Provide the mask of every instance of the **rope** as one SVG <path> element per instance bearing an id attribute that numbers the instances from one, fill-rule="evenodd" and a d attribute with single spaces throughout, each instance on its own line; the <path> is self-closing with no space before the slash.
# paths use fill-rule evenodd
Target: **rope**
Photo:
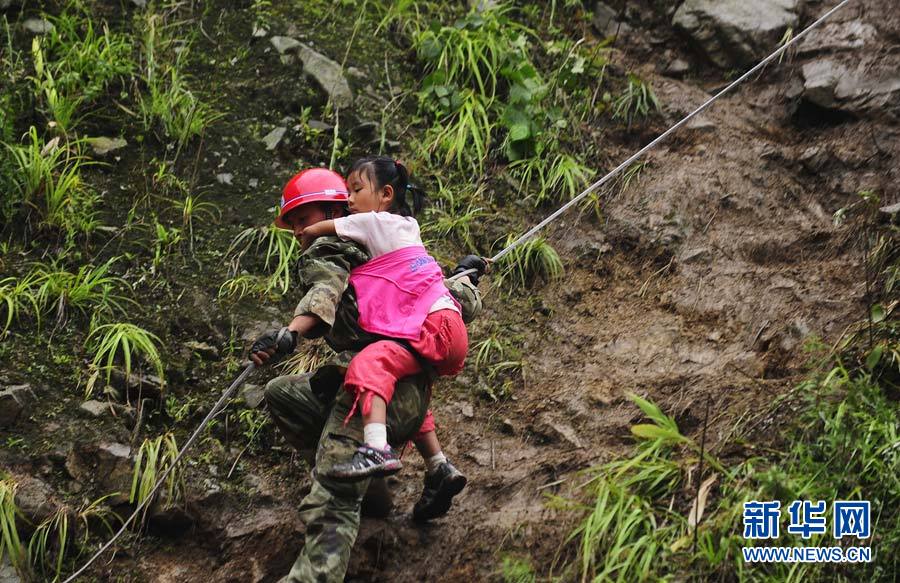
<path id="1" fill-rule="evenodd" d="M 255 365 L 251 362 L 224 392 L 194 432 L 180 450 L 173 462 L 158 479 L 148 496 L 136 508 L 111 539 L 100 548 L 83 566 L 65 580 L 64 583 L 69 583 L 73 581 L 80 575 L 116 541 L 127 529 L 133 520 L 153 501 L 158 490 L 165 480 L 177 465 L 185 453 L 189 449 L 201 432 L 218 412 L 224 408 L 225 404 L 231 396 L 246 380 L 255 369 Z"/>
<path id="2" fill-rule="evenodd" d="M 584 191 L 537 224 L 491 258 L 491 262 L 497 261 L 526 241 L 585 197 L 598 189 L 695 117 L 707 109 L 711 105 L 782 54 L 852 0 L 843 0 L 808 27 L 790 40 L 736 80 L 723 89 L 681 120 L 630 157 L 602 178 L 592 184 Z M 174 461 L 158 480 L 147 498 L 140 504 L 123 524 L 118 532 L 91 557 L 84 565 L 63 582 L 70 583 L 80 575 L 98 558 L 126 531 L 128 526 L 153 499 L 160 486 L 177 465 L 184 454 L 208 423 L 219 411 L 237 388 L 241 385 L 256 367 L 251 363 L 222 395 L 179 452 Z M 454 280 L 477 271 L 470 269 L 449 278 Z"/>
<path id="3" fill-rule="evenodd" d="M 853 0 L 843 0 L 804 30 L 768 56 L 751 69 L 709 99 L 696 109 L 627 159 L 606 175 L 592 184 L 580 194 L 559 208 L 491 258 L 489 262 L 495 262 L 532 237 L 538 232 L 584 198 L 601 187 L 633 164 L 637 160 L 691 120 L 703 112 L 715 102 L 773 61 L 806 36 L 809 32 L 817 27 Z M 475 272 L 474 268 L 453 276 L 449 279 L 456 279 Z"/>

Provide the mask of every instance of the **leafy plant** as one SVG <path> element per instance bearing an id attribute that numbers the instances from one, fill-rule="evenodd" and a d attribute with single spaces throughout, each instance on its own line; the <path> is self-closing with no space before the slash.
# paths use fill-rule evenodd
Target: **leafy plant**
<path id="1" fill-rule="evenodd" d="M 635 119 L 647 117 L 651 112 L 660 110 L 660 104 L 650 85 L 633 74 L 628 73 L 625 90 L 615 99 L 613 106 L 613 118 L 625 120 L 630 129 Z"/>
<path id="2" fill-rule="evenodd" d="M 3 327 L 0 331 L 0 338 L 4 337 L 13 322 L 29 312 L 40 321 L 41 309 L 41 301 L 38 291 L 41 280 L 41 276 L 34 271 L 20 278 L 10 277 L 0 279 L 0 317 Z M 5 317 L 1 316 L 5 311 Z"/>
<path id="3" fill-rule="evenodd" d="M 15 500 L 17 485 L 11 478 L 0 480 L 0 564 L 7 555 L 11 565 L 18 573 L 24 575 L 28 573 L 28 558 L 27 549 L 23 544 L 17 529 L 16 520 L 19 513 Z"/>
<path id="4" fill-rule="evenodd" d="M 458 168 L 471 167 L 481 171 L 491 144 L 491 134 L 494 126 L 488 112 L 488 104 L 484 97 L 468 88 L 459 93 L 459 106 L 427 131 L 424 147 L 431 153 L 443 154 L 442 161 L 447 164 L 455 162 Z"/>
<path id="5" fill-rule="evenodd" d="M 92 101 L 102 94 L 113 81 L 129 77 L 134 71 L 135 65 L 132 55 L 133 47 L 130 35 L 111 31 L 105 22 L 101 22 L 102 32 L 98 34 L 94 27 L 94 18 L 89 14 L 79 15 L 67 11 L 53 19 L 54 26 L 49 35 L 48 50 L 53 58 L 53 64 L 56 70 L 57 83 L 68 91 L 79 94 L 87 102 Z"/>
<path id="6" fill-rule="evenodd" d="M 512 287 L 526 287 L 529 282 L 539 277 L 546 281 L 558 278 L 563 274 L 564 270 L 562 262 L 554 248 L 543 237 L 533 237 L 515 248 L 497 261 L 495 280 L 501 285 L 508 285 Z M 503 245 L 504 248 L 511 244 L 517 237 L 509 236 Z"/>
<path id="7" fill-rule="evenodd" d="M 497 93 L 498 73 L 513 53 L 523 53 L 526 43 L 525 35 L 531 33 L 528 29 L 508 17 L 510 6 L 499 5 L 480 12 L 474 10 L 451 26 L 433 26 L 416 37 L 415 43 L 420 59 L 428 63 L 430 69 L 445 72 L 445 82 L 462 87 L 471 86 L 490 101 Z"/>
<path id="8" fill-rule="evenodd" d="M 161 129 L 164 136 L 177 142 L 176 157 L 191 138 L 202 134 L 207 127 L 225 114 L 214 111 L 209 105 L 204 103 L 188 88 L 183 70 L 189 51 L 190 44 L 174 38 L 172 32 L 176 25 L 166 21 L 163 15 L 152 13 L 143 17 L 140 23 L 142 34 L 140 46 L 142 73 L 147 92 L 141 96 L 139 107 L 140 118 L 145 130 Z"/>
<path id="9" fill-rule="evenodd" d="M 259 446 L 260 432 L 267 427 L 271 425 L 271 418 L 266 411 L 255 409 L 241 409 L 238 414 L 239 421 L 242 428 L 242 434 L 250 447 Z"/>
<path id="10" fill-rule="evenodd" d="M 38 525 L 29 542 L 28 552 L 39 571 L 46 579 L 48 569 L 52 568 L 54 575 L 52 580 L 57 581 L 60 576 L 70 541 L 69 509 L 64 506 L 58 508 L 53 514 Z M 55 546 L 55 560 L 51 565 L 49 560 Z"/>
<path id="11" fill-rule="evenodd" d="M 182 231 L 188 231 L 189 250 L 193 252 L 194 233 L 193 230 L 193 222 L 195 218 L 203 218 L 209 220 L 213 220 L 221 216 L 221 212 L 218 206 L 214 203 L 202 200 L 202 195 L 197 195 L 185 194 L 182 199 L 175 199 L 171 201 L 174 209 L 179 212 L 182 223 Z"/>
<path id="12" fill-rule="evenodd" d="M 232 242 L 226 255 L 233 257 L 238 266 L 241 259 L 251 248 L 258 249 L 264 244 L 266 245 L 264 268 L 272 272 L 265 291 L 278 290 L 281 294 L 286 293 L 290 285 L 291 270 L 300 251 L 300 244 L 290 231 L 269 226 L 247 228 L 237 235 Z M 245 290 L 250 292 L 249 281 L 245 280 L 239 280 L 234 284 L 229 284 L 228 289 Z"/>
<path id="13" fill-rule="evenodd" d="M 65 133 L 73 127 L 75 121 L 74 115 L 83 98 L 72 94 L 67 90 L 59 87 L 50 68 L 45 62 L 43 49 L 39 37 L 35 37 L 32 42 L 32 56 L 36 75 L 32 77 L 35 87 L 35 91 L 38 98 L 42 98 L 47 109 L 48 117 Z"/>
<path id="14" fill-rule="evenodd" d="M 137 304 L 133 300 L 116 292 L 117 289 L 127 288 L 128 284 L 124 279 L 109 274 L 110 268 L 120 257 L 110 258 L 105 264 L 99 266 L 83 265 L 74 273 L 63 270 L 47 270 L 43 267 L 39 267 L 34 271 L 35 281 L 41 282 L 35 297 L 42 307 L 56 306 L 58 322 L 64 322 L 68 308 L 75 308 L 83 312 L 91 311 L 95 314 L 125 313 L 125 303 Z"/>
<path id="15" fill-rule="evenodd" d="M 155 335 L 133 324 L 123 322 L 98 325 L 92 324 L 92 328 L 87 338 L 86 342 L 93 353 L 91 367 L 94 372 L 86 388 L 86 394 L 91 394 L 98 375 L 105 373 L 107 384 L 118 359 L 123 362 L 126 377 L 130 376 L 134 359 L 140 358 L 152 366 L 160 379 L 164 378 L 163 364 L 158 350 L 161 340 Z"/>
<path id="16" fill-rule="evenodd" d="M 535 583 L 537 578 L 530 560 L 508 556 L 503 559 L 501 566 L 501 573 L 504 583 Z"/>
<path id="17" fill-rule="evenodd" d="M 423 223 L 422 230 L 423 236 L 450 237 L 463 244 L 466 248 L 474 250 L 475 246 L 472 234 L 472 225 L 485 214 L 482 207 L 476 207 L 470 200 L 480 198 L 480 189 L 467 196 L 458 197 L 447 189 L 441 189 L 438 194 L 436 204 L 428 210 L 429 221 Z"/>
<path id="18" fill-rule="evenodd" d="M 153 258 L 151 272 L 156 274 L 163 262 L 182 241 L 182 231 L 176 227 L 168 227 L 154 218 L 154 236 L 152 243 Z"/>
<path id="19" fill-rule="evenodd" d="M 164 473 L 175 464 L 178 452 L 178 447 L 173 434 L 167 433 L 158 437 L 145 439 L 141 446 L 135 459 L 130 495 L 129 499 L 130 503 L 140 505 L 148 499 L 160 475 Z M 165 483 L 165 504 L 166 508 L 174 506 L 182 495 L 184 490 L 183 474 L 176 466 L 167 477 Z"/>
<path id="20" fill-rule="evenodd" d="M 12 155 L 14 172 L 13 185 L 19 195 L 21 201 L 36 211 L 41 218 L 42 224 L 73 234 L 78 232 L 89 233 L 97 227 L 94 209 L 96 196 L 81 180 L 81 169 L 88 163 L 81 154 L 82 141 L 72 141 L 61 145 L 59 137 L 45 143 L 38 137 L 36 129 L 32 126 L 28 133 L 30 142 L 23 146 L 5 145 Z"/>

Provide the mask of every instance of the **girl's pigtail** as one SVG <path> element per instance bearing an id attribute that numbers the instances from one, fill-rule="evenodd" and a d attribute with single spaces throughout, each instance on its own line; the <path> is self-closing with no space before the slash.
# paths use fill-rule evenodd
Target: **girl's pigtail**
<path id="1" fill-rule="evenodd" d="M 424 208 L 426 201 L 426 196 L 424 190 L 417 186 L 408 183 L 407 190 L 412 198 L 413 215 L 418 215 Z"/>

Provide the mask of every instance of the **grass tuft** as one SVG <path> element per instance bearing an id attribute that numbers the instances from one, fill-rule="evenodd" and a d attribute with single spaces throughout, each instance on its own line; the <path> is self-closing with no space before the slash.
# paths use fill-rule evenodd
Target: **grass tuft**
<path id="1" fill-rule="evenodd" d="M 86 395 L 90 395 L 98 376 L 104 373 L 107 384 L 118 361 L 123 363 L 126 377 L 130 376 L 134 362 L 138 357 L 151 365 L 160 379 L 164 379 L 164 369 L 158 348 L 161 343 L 159 337 L 133 324 L 122 322 L 93 326 L 86 341 L 94 355 L 90 366 L 93 373 L 86 387 Z"/>
<path id="2" fill-rule="evenodd" d="M 562 277 L 564 269 L 561 259 L 550 243 L 542 237 L 534 237 L 514 248 L 497 262 L 495 280 L 501 285 L 507 285 L 513 288 L 519 287 L 524 288 L 531 282 L 538 278 L 548 281 Z M 504 248 L 513 242 L 518 237 L 510 235 L 505 241 Z"/>

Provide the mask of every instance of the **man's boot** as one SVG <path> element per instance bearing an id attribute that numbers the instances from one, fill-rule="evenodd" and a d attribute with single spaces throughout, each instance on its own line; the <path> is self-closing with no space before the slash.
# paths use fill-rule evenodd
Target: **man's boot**
<path id="1" fill-rule="evenodd" d="M 373 478 L 370 482 L 367 490 L 362 500 L 361 513 L 364 517 L 384 519 L 388 517 L 392 509 L 393 502 L 391 493 L 387 486 L 385 478 Z"/>

